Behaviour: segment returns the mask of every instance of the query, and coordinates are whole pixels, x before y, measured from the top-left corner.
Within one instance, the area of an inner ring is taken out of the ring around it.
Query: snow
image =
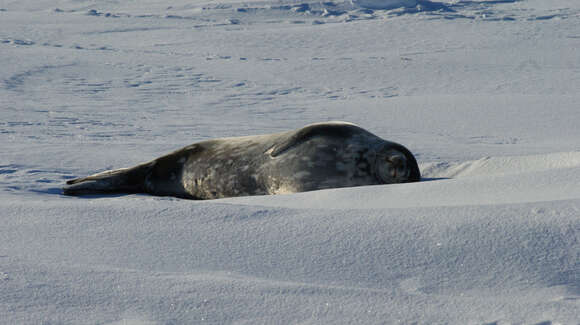
[[[414,7],[418,4],[416,0],[352,0],[352,3],[357,6],[364,8],[380,10],[383,9],[391,9],[405,7]]]
[[[171,1],[0,1],[0,305],[0,324],[411,324],[578,324],[580,317],[580,93],[580,3],[572,0],[470,1]],[[59,190],[67,179],[138,164],[200,140],[279,132],[331,119],[348,121],[409,148],[417,157],[425,181],[417,183],[337,189],[292,194],[195,201],[139,195],[64,197]]]

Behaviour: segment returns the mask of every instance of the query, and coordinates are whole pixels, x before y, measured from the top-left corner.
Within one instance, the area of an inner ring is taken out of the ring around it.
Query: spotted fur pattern
[[[416,160],[406,148],[398,144],[384,140],[353,124],[342,122],[328,122],[309,125],[297,130],[275,134],[217,139],[196,143],[147,163],[130,168],[106,172],[70,181],[64,189],[64,194],[75,195],[98,193],[146,193],[163,196],[172,196],[194,199],[211,199],[240,196],[291,193],[332,188],[420,181],[420,175]]]

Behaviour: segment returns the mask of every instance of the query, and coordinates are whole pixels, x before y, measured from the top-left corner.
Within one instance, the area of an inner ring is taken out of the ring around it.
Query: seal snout
[[[386,158],[386,161],[391,164],[392,167],[396,169],[402,166],[404,166],[405,162],[405,157],[401,154],[395,154],[397,155],[393,155]]]
[[[385,160],[389,165],[390,163],[390,168],[389,168],[391,176],[395,179],[396,179],[398,175],[402,176],[404,174],[405,170],[405,161],[406,161],[405,157],[401,154],[392,154],[394,155],[387,156]]]
[[[378,155],[376,163],[376,175],[382,182],[387,184],[407,182],[410,176],[409,165],[407,158],[404,153],[397,150],[389,150]]]

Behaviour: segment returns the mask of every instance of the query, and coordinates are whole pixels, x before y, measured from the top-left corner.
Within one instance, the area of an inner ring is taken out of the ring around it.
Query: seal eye
[[[394,155],[386,158],[386,161],[391,164],[391,165],[394,169],[398,169],[400,166],[404,164],[404,157],[398,155]]]

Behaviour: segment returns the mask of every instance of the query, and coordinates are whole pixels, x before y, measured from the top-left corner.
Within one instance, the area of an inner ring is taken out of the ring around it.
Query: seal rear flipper
[[[68,195],[83,195],[94,194],[117,193],[140,193],[145,192],[145,188],[144,181],[151,168],[151,163],[147,163],[130,168],[126,168],[111,170],[88,176],[83,178],[79,178],[67,181],[67,185],[63,189],[63,194]]]

